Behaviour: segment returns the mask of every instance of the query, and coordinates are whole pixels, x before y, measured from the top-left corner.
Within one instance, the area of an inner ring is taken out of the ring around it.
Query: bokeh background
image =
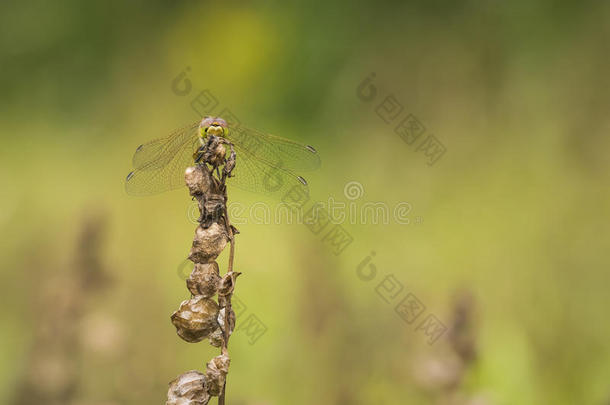
[[[236,292],[246,309],[237,324],[254,314],[266,331],[255,339],[246,330],[236,331],[230,343],[232,359],[227,391],[230,404],[606,404],[610,397],[610,330],[608,311],[609,128],[610,6],[607,2],[520,1],[336,2],[227,2],[109,1],[70,1],[1,2],[0,9],[1,245],[0,402],[8,404],[164,404],[168,382],[184,371],[201,368],[218,350],[205,343],[187,344],[177,337],[168,317],[188,295],[182,267],[196,227],[187,215],[191,202],[185,189],[146,198],[128,197],[122,187],[135,147],[198,118],[189,103],[204,88],[249,126],[317,146],[323,167],[308,176],[313,200],[349,203],[409,203],[408,223],[374,224],[358,220],[341,224],[353,240],[339,255],[323,236],[300,223],[241,224],[235,266],[243,273]],[[425,152],[403,141],[393,128],[411,113],[442,145],[446,152],[431,166]],[[422,315],[408,323],[395,310],[408,293],[426,307]],[[247,207],[259,202],[275,208],[279,201],[235,189],[229,197]],[[379,105],[392,94],[403,110],[390,124],[379,115]],[[434,343],[419,324],[431,314],[448,329]],[[184,71],[193,89],[181,96],[171,89],[174,79]],[[374,98],[366,102],[358,88],[373,73]],[[348,182],[358,182],[363,195],[351,201],[344,192]],[[361,271],[375,272],[368,282]]]

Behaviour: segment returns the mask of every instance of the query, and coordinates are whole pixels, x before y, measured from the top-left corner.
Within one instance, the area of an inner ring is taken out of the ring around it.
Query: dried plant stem
[[[227,203],[226,188],[225,190],[225,198],[224,211],[225,225],[229,235],[230,244],[230,248],[227,273],[233,273],[233,267],[235,248],[235,240],[233,230],[226,207]],[[230,323],[229,317],[232,310],[231,301],[232,292],[226,298],[225,311],[224,315],[225,315],[223,335],[222,353],[228,355],[228,344],[230,336],[229,333],[229,327],[226,326],[231,324]],[[220,405],[225,405],[225,401],[226,379],[217,403]]]
[[[207,364],[205,374],[195,370],[184,373],[170,383],[167,405],[206,405],[213,396],[218,396],[218,404],[224,405],[226,400],[226,379],[230,362],[228,350],[229,337],[235,326],[235,315],[232,310],[231,299],[237,278],[241,273],[233,271],[235,248],[235,235],[239,232],[231,225],[227,208],[227,198],[226,182],[235,166],[236,155],[232,145],[222,138],[210,136],[195,157],[196,166],[186,168],[185,179],[191,196],[198,201],[200,216],[189,258],[196,264],[187,282],[187,287],[192,295],[191,299],[183,302],[178,310],[172,316],[172,321],[179,336],[188,342],[195,343],[207,338],[213,346],[221,348],[221,354],[210,360]],[[224,249],[230,243],[229,259],[227,272],[221,277],[215,260]],[[231,152],[228,158],[224,158],[228,147]],[[218,303],[211,299],[218,293]],[[218,169],[222,165],[222,175]]]
[[[78,239],[74,258],[67,267],[51,264],[33,262],[32,267],[44,271],[31,272],[34,277],[27,285],[34,286],[45,285],[30,300],[35,316],[34,344],[23,366],[24,373],[17,382],[15,395],[11,403],[15,405],[27,405],[42,404],[55,405],[85,401],[84,380],[79,366],[87,357],[88,344],[82,345],[82,333],[89,329],[84,328],[87,317],[91,315],[91,301],[99,298],[112,281],[103,259],[103,251],[107,219],[104,212],[89,209],[83,221]],[[111,344],[105,348],[113,351],[117,350],[116,344]],[[114,322],[114,318],[106,316],[106,322]]]

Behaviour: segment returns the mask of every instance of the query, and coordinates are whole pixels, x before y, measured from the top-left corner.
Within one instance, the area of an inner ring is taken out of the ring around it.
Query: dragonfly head
[[[208,134],[218,136],[225,137],[228,131],[228,127],[227,122],[223,119],[219,117],[205,117],[201,122],[199,126],[199,133],[200,137],[205,138]]]

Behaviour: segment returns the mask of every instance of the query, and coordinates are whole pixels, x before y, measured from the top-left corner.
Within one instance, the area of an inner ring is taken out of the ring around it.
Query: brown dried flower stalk
[[[76,246],[75,257],[68,266],[64,266],[33,262],[32,267],[38,269],[31,274],[35,276],[30,285],[36,286],[34,296],[30,300],[35,318],[35,324],[32,348],[22,368],[23,373],[17,384],[17,389],[11,403],[15,405],[25,405],[44,404],[55,405],[78,402],[84,400],[83,379],[78,367],[86,357],[87,348],[85,334],[96,333],[81,326],[91,311],[91,301],[99,298],[112,281],[103,259],[103,249],[108,217],[103,211],[93,211],[89,208],[83,222]]]
[[[166,405],[206,405],[212,396],[218,396],[220,405],[225,404],[225,388],[230,360],[228,349],[229,338],[235,326],[235,314],[231,307],[231,299],[237,278],[241,273],[233,271],[234,245],[234,235],[239,233],[230,223],[226,207],[227,200],[226,183],[235,165],[235,153],[232,145],[222,138],[211,136],[195,158],[197,165],[186,169],[185,180],[191,196],[198,201],[200,215],[189,257],[195,264],[193,271],[185,283],[193,298],[182,302],[178,310],[172,314],[171,320],[176,328],[178,336],[190,343],[199,342],[207,338],[212,346],[221,347],[221,354],[208,362],[204,373],[197,371],[189,371],[179,376],[170,383]],[[230,251],[227,271],[221,278],[218,265],[215,260],[224,249],[230,242]],[[213,299],[214,295],[218,295],[218,304]],[[231,152],[226,159],[226,147]]]
[[[413,370],[416,385],[434,396],[437,404],[466,405],[478,404],[487,405],[492,403],[482,395],[468,396],[462,392],[463,385],[471,368],[475,365],[477,358],[477,311],[475,299],[470,290],[460,290],[455,295],[452,306],[452,313],[449,330],[448,337],[433,353],[429,353],[420,357]]]

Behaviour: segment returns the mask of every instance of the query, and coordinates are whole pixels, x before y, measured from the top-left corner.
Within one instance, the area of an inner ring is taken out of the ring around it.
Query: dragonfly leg
[[[202,146],[196,150],[193,154],[193,158],[195,163],[200,163],[200,162],[204,155],[203,152],[203,146]]]
[[[223,168],[222,181],[224,183],[227,177],[232,177],[232,172],[235,166],[235,164],[236,154],[234,149],[233,144],[223,139],[224,141],[223,143],[229,146],[230,150],[230,154],[228,158],[225,160],[225,164]]]

